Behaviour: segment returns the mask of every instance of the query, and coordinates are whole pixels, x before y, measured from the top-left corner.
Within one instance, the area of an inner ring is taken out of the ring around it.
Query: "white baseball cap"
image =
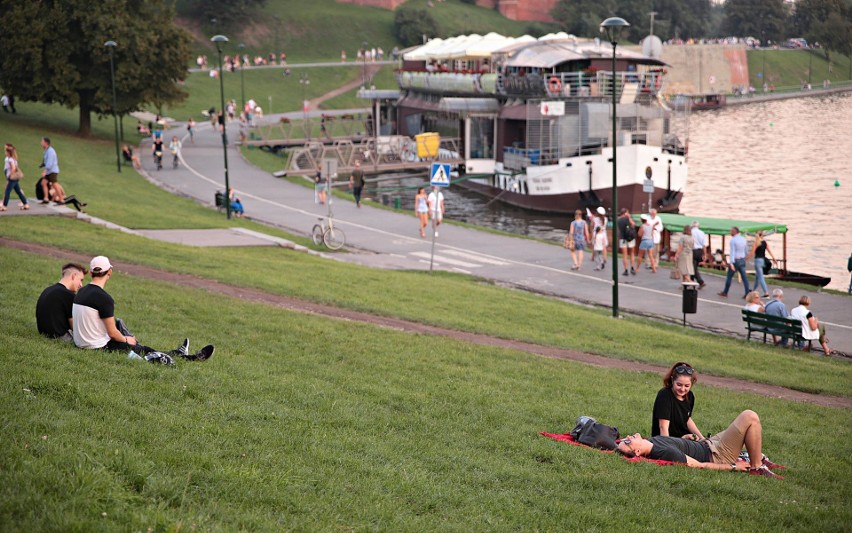
[[[605,207],[599,206],[596,210],[598,214],[603,215],[607,214],[606,213]]]
[[[107,271],[111,269],[112,267],[108,258],[104,256],[97,256],[92,259],[90,265],[90,271],[94,273],[102,273]]]

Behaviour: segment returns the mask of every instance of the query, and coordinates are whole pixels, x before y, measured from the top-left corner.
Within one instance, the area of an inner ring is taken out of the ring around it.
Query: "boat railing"
[[[664,73],[660,71],[640,72],[631,71],[615,72],[615,84],[610,71],[582,71],[580,72],[534,73],[530,74],[510,73],[503,76],[502,85],[505,94],[528,97],[571,98],[588,98],[611,97],[614,89],[622,103],[633,103],[642,95],[656,95],[662,88]]]

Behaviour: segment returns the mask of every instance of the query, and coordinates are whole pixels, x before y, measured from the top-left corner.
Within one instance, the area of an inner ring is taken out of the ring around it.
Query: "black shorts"
[[[58,174],[56,173],[50,173],[45,175],[45,177],[48,181],[50,183],[57,183],[58,181]]]

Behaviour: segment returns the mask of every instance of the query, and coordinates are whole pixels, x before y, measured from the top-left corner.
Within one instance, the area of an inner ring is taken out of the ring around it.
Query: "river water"
[[[845,290],[849,285],[847,261],[852,249],[852,93],[759,103],[695,113],[691,117],[689,147],[689,178],[686,193],[681,205],[681,214],[784,223],[788,226],[787,253],[789,269],[832,277],[830,288]],[[446,192],[447,217],[510,232],[561,241],[570,221],[568,217],[538,214],[491,201],[475,193],[453,187]],[[390,190],[397,186],[412,187],[422,183],[422,177],[382,184]],[[768,238],[770,248],[778,258],[782,256],[782,241],[780,235]],[[412,208],[414,190],[402,189],[402,207]]]

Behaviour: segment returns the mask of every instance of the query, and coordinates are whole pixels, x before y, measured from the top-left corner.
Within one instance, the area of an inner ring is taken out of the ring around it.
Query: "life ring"
[[[560,79],[553,75],[548,81],[548,88],[549,92],[559,94],[557,93],[561,93],[562,83]]]

